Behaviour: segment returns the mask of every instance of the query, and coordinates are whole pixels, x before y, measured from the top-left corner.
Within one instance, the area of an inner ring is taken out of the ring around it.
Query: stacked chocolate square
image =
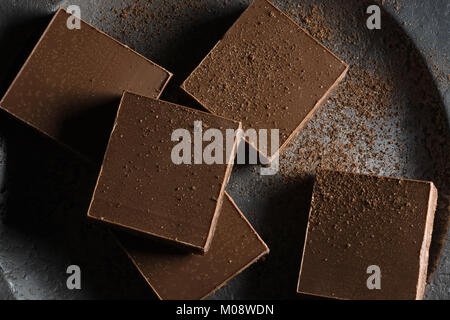
[[[158,100],[172,74],[83,21],[80,28],[68,28],[67,21],[73,16],[61,9],[57,12],[28,59],[0,103],[0,107],[24,122],[101,167],[87,216],[113,228],[119,242],[158,297],[162,299],[203,299],[270,251],[225,190],[240,142],[245,141],[272,163],[324,102],[347,72],[348,66],[310,36],[281,11],[266,0],[255,0],[180,87],[210,112],[203,112]],[[437,190],[430,183],[325,171],[317,174],[298,287],[299,292],[335,298],[422,298]],[[249,131],[261,132],[273,129],[279,130],[279,140],[263,147],[250,138]],[[376,290],[367,285],[367,267],[376,265],[389,283]]]

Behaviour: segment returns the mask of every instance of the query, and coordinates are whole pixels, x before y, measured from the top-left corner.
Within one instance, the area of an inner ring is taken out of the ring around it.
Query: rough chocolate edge
[[[450,215],[448,212],[448,206],[443,205],[437,207],[434,221],[432,238],[429,251],[430,259],[428,267],[428,275],[427,280],[431,281],[433,277],[439,266],[441,255],[444,250],[447,239],[448,232],[450,225]]]
[[[249,227],[251,231],[257,238],[265,248],[263,252],[251,260],[250,262],[243,266],[236,272],[229,277],[223,282],[219,285],[215,287],[212,291],[200,299],[202,300],[206,298],[224,286],[232,279],[241,273],[250,266],[256,262],[261,258],[270,252],[270,249],[253,227],[242,212],[229,194],[225,190],[225,195],[230,201],[233,206],[239,214],[242,220],[246,222]]]
[[[425,292],[427,277],[427,273],[429,257],[429,250],[431,242],[432,236],[435,213],[437,205],[438,193],[436,188],[433,183],[430,183],[430,189],[426,219],[424,232],[424,236],[420,252],[419,265],[419,272],[418,279],[416,296],[416,300],[422,300]]]
[[[311,205],[309,210],[307,226],[305,234],[305,239],[304,241],[302,255],[300,268],[297,285],[297,293],[312,295],[314,295],[314,294],[304,291],[301,288],[301,279],[303,268],[303,266],[308,238],[310,226],[310,218],[313,210],[312,205]],[[317,188],[317,179],[314,183],[312,195],[311,204],[314,200],[315,189]]]
[[[269,164],[273,161],[275,157],[279,157],[280,155],[293,139],[299,134],[301,130],[303,130],[306,125],[313,116],[318,109],[325,104],[330,96],[334,91],[337,87],[339,83],[343,80],[349,68],[345,63],[345,69],[323,96],[320,98],[316,104],[307,115],[303,120],[297,127],[290,135],[276,153],[269,158]]]
[[[219,195],[218,204],[216,205],[216,209],[211,222],[211,226],[206,239],[203,252],[206,253],[209,249],[213,238],[223,202],[223,199],[226,187],[227,186],[231,176],[233,166],[237,151],[237,147],[240,141],[238,136],[235,136],[233,147],[230,157],[227,161],[227,167],[224,178]],[[237,130],[240,130],[242,127],[242,123],[240,122]]]

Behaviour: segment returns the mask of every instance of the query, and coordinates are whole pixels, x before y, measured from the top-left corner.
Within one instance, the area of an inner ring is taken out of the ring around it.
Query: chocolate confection
[[[212,113],[242,121],[244,130],[250,129],[280,129],[279,149],[268,144],[267,151],[261,150],[260,145],[256,145],[247,138],[248,142],[264,156],[270,160],[286,147],[290,140],[294,138],[319,106],[323,104],[336,85],[346,74],[348,66],[308,34],[284,13],[266,0],[255,0],[234,24],[200,64],[184,82],[181,87]]]
[[[342,299],[422,299],[426,282],[429,249],[437,198],[437,191],[432,182],[380,177],[332,171],[320,171],[316,177],[298,285],[298,292],[314,295]]]
[[[195,159],[190,163],[177,164],[173,161],[172,152],[179,141],[172,141],[174,130],[184,129],[195,139],[195,130],[202,132],[203,128],[217,129],[225,138],[227,129],[240,130],[239,122],[165,102],[129,93],[124,93],[112,132],[88,214],[88,216],[108,223],[118,227],[130,229],[141,234],[167,240],[175,244],[183,245],[206,252],[211,242],[223,197],[223,193],[230,176],[236,151],[237,139],[233,136],[230,153],[224,156],[223,164],[194,163]],[[194,121],[202,121],[202,127],[194,128]],[[188,159],[194,158],[194,151]]]
[[[92,161],[100,162],[103,156],[119,101],[124,90],[128,90],[154,98],[158,98],[172,75],[166,70],[140,55],[82,20],[80,29],[68,29],[67,22],[72,16],[63,9],[59,9],[56,13],[40,39],[0,103],[0,107],[19,119]]]

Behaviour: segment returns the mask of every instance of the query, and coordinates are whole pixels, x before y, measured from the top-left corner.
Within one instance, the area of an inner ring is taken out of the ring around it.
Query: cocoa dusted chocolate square
[[[298,284],[298,292],[313,295],[341,299],[422,299],[426,284],[428,256],[438,192],[432,182],[419,181],[331,171],[320,171],[316,176]]]
[[[279,140],[276,145],[270,136],[267,144],[261,146],[257,139],[246,137],[246,141],[270,161],[281,152],[306,124],[318,107],[325,102],[332,91],[347,73],[347,65],[307,33],[283,12],[266,0],[255,0],[245,11],[185,81],[181,87],[207,109],[214,114],[229,117],[242,122],[244,131],[251,129],[257,132],[261,129],[268,130],[279,129]]]
[[[90,217],[133,232],[167,241],[203,252],[207,251],[211,243],[223,198],[224,190],[230,176],[236,153],[240,123],[229,119],[162,101],[130,93],[124,93],[117,115],[88,213]]]

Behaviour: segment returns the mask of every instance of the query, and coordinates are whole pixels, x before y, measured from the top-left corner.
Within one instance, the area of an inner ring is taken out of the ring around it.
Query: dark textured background
[[[85,214],[96,177],[96,168],[90,168],[50,141],[1,112],[0,117],[0,209],[5,217],[0,227],[0,298],[33,299],[146,298],[153,299],[154,295],[105,229],[85,220]],[[365,122],[376,130],[393,130],[399,134],[387,136],[382,134],[355,145],[343,166],[353,171],[439,181],[448,180],[448,117],[450,113],[448,56],[449,4],[446,0],[424,1],[420,0],[384,1],[382,31],[368,32],[365,26],[365,9],[372,2],[351,0],[273,1],[289,13],[302,25],[306,27],[296,14],[300,6],[319,5],[328,20],[340,19],[338,37],[325,44],[353,67],[361,64],[360,59],[378,59],[382,62],[397,58],[404,62],[396,68],[382,71],[394,80],[393,106],[402,110],[394,119],[390,117],[369,121],[347,110],[356,121]],[[250,1],[217,0],[179,1],[89,0],[51,1],[1,0],[0,5],[0,94],[3,94],[58,6],[80,5],[84,19],[171,71],[175,76],[162,98],[197,108],[177,87],[246,7]],[[315,117],[287,151],[280,174],[273,177],[260,177],[256,166],[235,166],[228,190],[272,250],[270,255],[234,279],[210,298],[298,298],[295,291],[312,184],[312,175],[317,165],[314,161],[296,159],[297,154],[312,153],[310,141],[315,139],[320,147],[330,154],[349,139],[350,135],[337,139],[328,131],[330,118],[341,133],[353,130],[337,119],[335,102],[330,101]],[[430,299],[450,299],[450,244],[447,240],[438,266],[427,288],[426,297]],[[69,264],[79,264],[82,270],[83,290],[67,291],[65,270]],[[443,221],[448,215],[448,185],[440,182],[440,217]],[[410,59],[424,71],[418,91],[417,76],[409,74]],[[356,34],[360,39],[357,45],[348,45],[341,34]],[[413,95],[424,91],[435,107],[427,109],[427,102]],[[408,44],[403,51],[390,44],[387,38]],[[429,146],[434,141],[445,141],[430,151]],[[135,3],[135,11],[122,10],[128,5]],[[438,252],[440,248],[435,244],[431,252]],[[334,167],[329,159],[323,166]],[[145,19],[145,11],[155,14]],[[379,157],[381,151],[387,154],[386,158]],[[363,152],[365,161],[359,160]]]

